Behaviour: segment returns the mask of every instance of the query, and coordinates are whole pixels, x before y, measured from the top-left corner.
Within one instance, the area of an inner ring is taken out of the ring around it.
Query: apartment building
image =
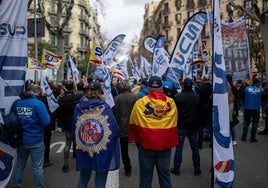
[[[141,54],[150,59],[152,55],[143,47],[143,42],[145,37],[149,36],[153,37],[157,39],[160,35],[164,35],[166,38],[166,49],[171,55],[176,44],[177,40],[189,17],[190,17],[197,12],[202,11],[211,11],[212,7],[211,0],[161,0],[159,1],[145,4],[145,11],[143,29],[142,29],[138,46],[138,52],[134,52],[137,54]],[[252,0],[241,1],[239,0],[221,0],[221,4],[220,8],[221,14],[221,22],[228,22],[234,20],[239,17],[241,17],[244,13],[238,10],[234,11],[233,14],[228,14],[229,3],[233,2],[238,5],[242,5],[246,7],[251,7]],[[209,47],[210,45],[209,34],[208,30],[208,26],[206,25],[201,34],[202,41],[206,43]],[[259,7],[263,7],[267,6],[268,1],[264,0],[263,2],[259,1],[258,3]],[[250,19],[248,19],[246,23],[250,24]]]
[[[93,41],[93,37],[101,38],[100,31],[100,26],[98,23],[97,15],[97,11],[90,7],[89,0],[74,0],[74,5],[72,9],[71,17],[69,21],[63,30],[64,35],[63,46],[64,50],[64,54],[60,54],[64,56],[68,54],[73,55],[81,59],[85,59],[89,54],[91,45]],[[48,21],[52,26],[56,25],[57,15],[57,6],[55,1],[43,1],[44,4],[45,16]],[[38,40],[43,40],[47,42],[56,47],[58,42],[56,35],[52,33],[45,27],[45,33],[44,37],[38,37]],[[62,12],[61,18],[64,19],[66,15],[66,5]],[[33,12],[34,6],[33,8],[33,4],[30,10],[29,17],[33,17]],[[34,42],[33,38],[29,38],[29,46],[32,46]],[[37,17],[40,18],[41,16],[37,11]],[[63,2],[63,4],[67,2]]]

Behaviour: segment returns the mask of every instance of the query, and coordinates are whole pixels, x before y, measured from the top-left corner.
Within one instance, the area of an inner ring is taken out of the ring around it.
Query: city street
[[[235,164],[235,169],[234,188],[268,188],[268,152],[267,148],[268,140],[268,135],[257,135],[258,143],[253,143],[249,142],[249,137],[246,142],[241,142],[242,121],[240,113],[240,124],[236,126],[237,136],[237,144],[234,148]],[[71,153],[71,158],[70,169],[68,173],[63,173],[61,169],[63,165],[63,150],[65,137],[64,136],[64,132],[54,132],[52,135],[51,153],[50,158],[54,165],[46,168],[44,168],[44,188],[72,188],[76,187],[79,173],[75,169],[75,159],[73,159]],[[194,170],[192,164],[190,147],[188,141],[186,140],[184,148],[183,159],[183,163],[181,169],[181,176],[176,176],[172,175],[172,183],[174,188],[178,187],[183,188],[207,188],[211,187],[211,176],[210,172],[211,166],[211,148],[209,147],[209,143],[205,142],[202,150],[200,150],[202,175],[198,176],[194,176]],[[139,170],[136,145],[134,144],[129,144],[131,161],[132,163],[132,173],[131,177],[125,177],[124,174],[123,166],[121,165],[119,173],[119,180],[120,188],[125,188],[129,187],[136,188],[138,187],[139,174]],[[28,162],[24,175],[24,187],[29,188],[33,188],[33,178],[30,166]],[[153,182],[153,188],[159,188],[158,180],[156,171],[155,170]],[[88,187],[94,187],[94,173]],[[262,129],[264,125],[264,120],[260,120],[259,129]],[[9,188],[13,185],[11,181],[8,187]],[[172,162],[173,160],[173,153],[172,155]]]

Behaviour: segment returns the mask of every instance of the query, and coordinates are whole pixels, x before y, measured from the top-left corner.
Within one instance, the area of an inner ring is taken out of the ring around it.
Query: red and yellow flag
[[[41,63],[46,67],[53,69],[58,69],[60,66],[62,62],[62,57],[61,55],[57,55],[45,49],[43,49],[42,59]]]
[[[176,106],[174,101],[170,98],[165,96],[163,92],[151,92],[146,96],[138,100],[133,108],[130,118],[129,124],[128,141],[133,142],[140,143],[144,149],[160,150],[166,150],[178,145],[177,122],[178,118],[178,114]]]

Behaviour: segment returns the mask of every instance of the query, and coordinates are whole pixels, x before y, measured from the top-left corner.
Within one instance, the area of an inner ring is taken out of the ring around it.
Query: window
[[[69,35],[65,35],[64,38],[64,46],[69,46]]]
[[[51,1],[50,4],[50,11],[54,13],[56,13],[56,7],[55,9],[56,6],[54,1]]]
[[[181,13],[179,13],[175,15],[175,19],[177,23],[177,24],[181,24]]]
[[[168,3],[165,3],[164,6],[164,11],[167,12],[169,11],[169,8]]]
[[[179,38],[181,32],[181,28],[177,28],[177,38]]]
[[[50,44],[52,45],[56,45],[56,36],[52,34],[50,34]]]
[[[56,18],[52,16],[50,18],[51,25],[54,26],[56,25]]]
[[[188,11],[187,14],[188,14],[188,18],[190,18],[194,13],[194,11]]]
[[[263,11],[268,10],[268,0],[264,0],[263,3]]]
[[[164,19],[164,26],[167,27],[169,26],[169,21],[168,16],[165,16]]]
[[[80,37],[80,42],[81,48],[83,46],[84,42],[84,38],[82,37]]]
[[[167,29],[165,32],[165,38],[167,42],[169,38],[169,33]]]
[[[181,0],[176,0],[175,3],[176,9],[179,10],[180,10],[181,4]]]

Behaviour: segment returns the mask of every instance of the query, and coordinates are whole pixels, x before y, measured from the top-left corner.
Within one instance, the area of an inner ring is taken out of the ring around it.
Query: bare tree
[[[38,0],[38,9],[43,18],[44,18],[46,27],[50,33],[56,36],[57,40],[57,54],[63,55],[64,53],[63,43],[64,39],[64,33],[63,31],[65,26],[67,26],[72,14],[72,9],[74,5],[74,0],[49,0],[48,2],[54,3],[56,6],[56,16],[55,23],[51,23],[46,16],[45,12],[44,1],[45,0]],[[57,73],[57,80],[63,80],[64,76],[64,64],[63,62]],[[65,15],[64,17],[61,15]]]
[[[259,23],[260,29],[261,34],[263,39],[265,54],[265,63],[266,75],[268,78],[268,33],[268,9],[267,9],[262,12],[261,12],[257,2],[257,0],[251,0],[252,4],[251,9],[248,9],[240,5],[237,5],[233,4],[234,7],[239,9],[243,11],[248,17],[255,21]],[[244,0],[245,2],[249,0]]]

